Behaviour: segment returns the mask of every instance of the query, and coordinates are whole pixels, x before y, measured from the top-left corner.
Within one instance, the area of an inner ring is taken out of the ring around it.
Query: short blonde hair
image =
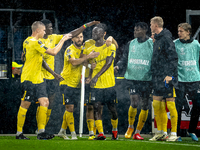
[[[192,28],[190,24],[188,23],[181,23],[178,25],[178,29],[180,27],[184,29],[185,31],[190,32],[190,36],[192,33]]]
[[[33,32],[36,31],[37,27],[38,29],[40,25],[45,26],[41,21],[36,21],[32,24],[31,28]]]
[[[164,23],[163,19],[159,16],[154,16],[156,17],[153,17],[150,21],[157,24],[159,26],[157,27],[163,28],[164,24]]]

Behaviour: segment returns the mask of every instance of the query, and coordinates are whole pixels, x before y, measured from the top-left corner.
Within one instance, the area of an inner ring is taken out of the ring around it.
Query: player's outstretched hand
[[[63,38],[64,41],[68,40],[72,38],[72,34],[68,33],[70,34],[65,34]]]
[[[87,55],[88,59],[90,59],[98,57],[100,53],[99,52],[95,52],[94,50],[89,54]]]
[[[90,84],[91,78],[90,77],[86,79],[85,82],[86,84]]]
[[[113,38],[114,37],[110,36],[106,39],[106,43],[107,47],[111,46]]]
[[[88,23],[86,23],[86,26],[89,27],[100,23],[100,21],[94,21],[96,20],[92,21]]]
[[[64,78],[60,75],[56,73],[54,75],[55,79],[59,81],[60,82],[64,80]]]
[[[114,70],[117,74],[119,69],[119,68],[120,67],[116,66],[115,65]]]

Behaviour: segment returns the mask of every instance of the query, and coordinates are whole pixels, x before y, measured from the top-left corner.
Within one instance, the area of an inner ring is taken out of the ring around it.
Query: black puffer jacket
[[[178,81],[178,74],[177,70],[178,62],[178,57],[177,53],[175,49],[175,45],[172,39],[172,35],[170,31],[166,29],[163,29],[159,34],[155,34],[155,40],[153,49],[152,64],[151,63],[152,76],[153,88],[160,89],[158,88],[163,88],[165,85],[163,81],[166,76],[173,76],[175,80],[170,83],[177,87]]]

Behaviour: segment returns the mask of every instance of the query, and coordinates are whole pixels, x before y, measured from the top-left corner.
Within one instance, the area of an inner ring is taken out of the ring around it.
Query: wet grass
[[[113,140],[109,137],[104,141],[89,141],[86,136],[82,137],[83,138],[78,138],[78,140],[64,140],[58,137],[53,138],[55,139],[49,140],[38,140],[37,141],[36,136],[29,136],[30,140],[17,140],[16,141],[15,136],[0,136],[0,149],[3,150],[55,150],[87,150],[91,150],[89,149],[96,150],[113,149],[113,150],[117,149],[138,150],[166,150],[164,149],[171,150],[191,150],[196,149],[194,150],[200,149],[200,142],[196,142],[192,141],[189,137],[182,138],[183,142],[171,142],[157,141],[153,142],[146,138],[142,141],[134,140],[130,139],[120,138],[117,140]]]

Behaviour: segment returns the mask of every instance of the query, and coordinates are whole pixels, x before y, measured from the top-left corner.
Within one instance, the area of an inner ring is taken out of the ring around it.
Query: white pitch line
[[[134,140],[127,140],[119,139],[117,140],[125,141],[138,142],[152,143],[168,145],[168,144],[171,145],[169,144],[173,145],[182,146],[197,147],[200,147],[200,145],[184,144],[183,142],[183,144],[179,143],[169,142],[160,142],[146,141],[140,141],[136,140],[138,141]]]

